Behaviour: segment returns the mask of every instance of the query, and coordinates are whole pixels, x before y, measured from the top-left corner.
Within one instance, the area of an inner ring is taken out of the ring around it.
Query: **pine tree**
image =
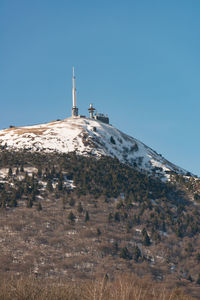
[[[178,223],[175,229],[175,232],[178,238],[179,236],[180,238],[183,237],[182,229],[180,225]]]
[[[153,239],[158,243],[161,241],[161,237],[159,233],[156,231],[153,233]]]
[[[128,196],[128,200],[126,200],[130,203],[134,202],[136,200],[134,195],[132,191],[131,191]]]
[[[163,221],[162,226],[162,231],[165,232],[166,232],[166,225],[165,221]]]
[[[83,208],[81,202],[79,202],[78,205],[77,209],[78,213],[82,213],[83,212]]]
[[[69,205],[73,207],[75,205],[75,201],[74,198],[71,197],[69,201]]]
[[[57,187],[58,191],[62,191],[63,189],[63,181],[61,177],[60,177],[58,181]]]
[[[113,136],[110,137],[110,141],[112,144],[116,144],[115,140],[114,140]]]
[[[200,263],[200,252],[198,252],[196,256],[197,262]]]
[[[108,222],[111,223],[113,219],[113,217],[112,213],[109,213],[108,218]]]
[[[39,165],[37,173],[38,178],[41,178],[42,176],[42,169]]]
[[[127,233],[129,233],[133,226],[131,219],[130,221],[129,219],[126,225],[126,229]]]
[[[9,204],[10,207],[16,207],[17,205],[17,201],[15,196],[13,195]]]
[[[36,195],[34,190],[33,190],[30,196],[32,202],[34,202],[36,198]]]
[[[6,208],[6,199],[4,197],[2,200],[1,198],[0,206],[2,209]]]
[[[37,210],[40,211],[42,210],[42,206],[40,202],[39,202],[37,206]]]
[[[117,202],[116,207],[116,209],[120,209],[124,207],[124,204],[122,199],[121,199]]]
[[[115,212],[114,219],[116,222],[120,222],[120,214],[117,212]]]
[[[127,259],[132,259],[132,257],[127,248],[128,247],[125,247],[121,249],[120,254],[120,258]]]
[[[137,263],[139,259],[142,255],[141,254],[141,252],[138,246],[134,246],[133,251],[133,258]]]
[[[140,225],[140,217],[135,215],[134,215],[132,219],[133,225]]]
[[[98,227],[97,229],[97,236],[100,236],[101,235],[101,231]]]
[[[119,249],[118,242],[116,240],[113,245],[114,251],[116,253],[117,253]]]
[[[90,218],[89,215],[88,211],[86,211],[85,218],[85,222],[88,222]]]
[[[125,201],[127,209],[132,209],[133,207],[132,200],[131,202],[130,198],[126,198]]]
[[[193,279],[191,275],[190,274],[187,278],[188,281],[193,282]]]
[[[55,167],[53,166],[51,170],[51,177],[53,178],[55,175]]]
[[[74,222],[76,218],[72,211],[71,210],[68,216],[68,219],[70,223],[74,223]]]
[[[50,178],[49,180],[48,178],[47,182],[47,186],[46,187],[49,192],[53,192],[54,188],[53,190],[53,186]]]
[[[29,184],[29,179],[30,179],[27,171],[25,174],[24,181]]]
[[[200,273],[199,274],[196,282],[199,286],[200,284]]]
[[[63,209],[67,208],[66,207],[67,199],[64,195],[62,199]]]
[[[149,246],[151,244],[150,239],[147,232],[145,228],[143,228],[142,232],[143,238],[143,242],[145,246]]]
[[[10,167],[8,172],[8,176],[12,176],[13,172],[12,173],[12,168]]]
[[[33,204],[33,202],[30,196],[27,201],[27,208],[32,208]]]
[[[19,174],[19,168],[17,166],[16,171],[16,176],[20,175]]]

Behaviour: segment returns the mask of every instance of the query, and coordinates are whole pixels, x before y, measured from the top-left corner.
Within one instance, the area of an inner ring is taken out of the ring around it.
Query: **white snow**
[[[182,174],[186,174],[186,171],[178,167],[166,160],[161,156],[141,142],[123,133],[111,125],[103,123],[99,121],[83,118],[76,117],[74,118],[70,118],[60,121],[54,121],[49,123],[23,127],[18,127],[0,130],[0,145],[15,150],[26,149],[32,151],[54,152],[53,151],[62,153],[75,152],[80,155],[88,156],[92,155],[98,158],[103,155],[107,156],[116,157],[122,162],[132,166],[136,163],[139,169],[144,171],[154,171],[155,175],[161,176],[164,175],[165,179],[169,180],[170,175],[165,172],[168,171],[175,171]],[[111,141],[111,135],[114,140],[114,142]]]

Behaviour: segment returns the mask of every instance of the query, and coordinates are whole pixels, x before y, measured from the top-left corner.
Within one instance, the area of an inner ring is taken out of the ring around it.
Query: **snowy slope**
[[[187,172],[166,160],[159,154],[139,141],[123,133],[109,124],[105,124],[99,121],[93,120],[86,118],[70,118],[60,121],[54,121],[49,123],[24,127],[16,127],[3,130],[0,130],[0,145],[8,148],[17,149],[26,149],[32,151],[40,151],[49,152],[56,151],[65,153],[74,151],[78,154],[87,156],[92,155],[98,157],[104,155],[118,158],[122,162],[138,168],[145,171],[168,177],[168,171],[173,171],[184,174]]]

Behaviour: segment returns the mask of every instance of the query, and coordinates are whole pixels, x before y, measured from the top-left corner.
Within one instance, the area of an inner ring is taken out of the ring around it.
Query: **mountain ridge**
[[[66,119],[49,122],[47,123],[21,127],[14,127],[2,130],[0,130],[0,146],[17,150],[18,149],[23,149],[32,151],[57,152],[64,153],[75,152],[79,155],[88,156],[94,156],[97,158],[103,156],[117,157],[121,163],[125,163],[142,171],[162,177],[166,180],[170,178],[169,172],[174,172],[179,174],[186,175],[188,172],[172,163],[167,160],[155,151],[138,140],[124,133],[113,126],[93,119],[77,117],[71,117]]]
[[[134,273],[141,277],[147,276],[151,282],[166,284],[168,289],[184,285],[187,291],[199,296],[200,232],[200,180],[192,176],[186,176],[178,173],[179,169],[147,146],[110,125],[84,118],[71,118],[66,120],[31,126],[11,128],[0,132],[0,210],[1,214],[0,233],[2,252],[0,264],[3,276],[15,276],[31,274],[40,278],[66,278],[74,280],[104,277],[106,273],[112,279],[120,273]],[[155,169],[155,163],[164,167],[165,172]],[[139,165],[139,157],[144,158]],[[169,181],[159,180],[169,178]],[[144,169],[145,163],[150,162]]]

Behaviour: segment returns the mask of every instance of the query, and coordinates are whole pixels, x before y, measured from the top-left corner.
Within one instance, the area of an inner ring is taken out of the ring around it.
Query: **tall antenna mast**
[[[72,100],[73,104],[72,109],[72,117],[74,117],[78,116],[78,108],[76,106],[76,95],[75,80],[75,70],[73,66],[73,71],[72,86],[73,84],[72,91]]]

